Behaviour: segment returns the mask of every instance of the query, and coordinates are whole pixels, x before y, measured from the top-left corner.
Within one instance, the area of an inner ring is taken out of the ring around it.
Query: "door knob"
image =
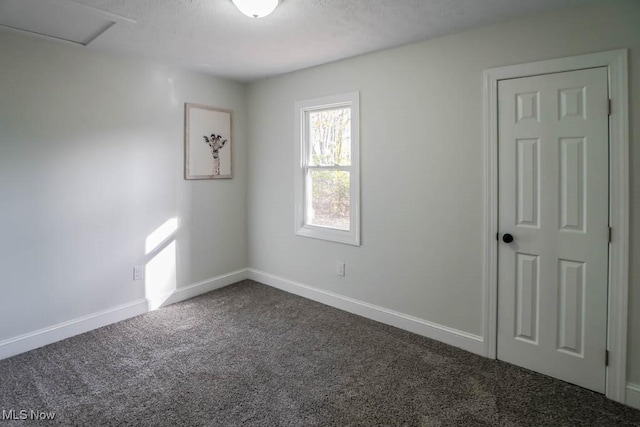
[[[505,233],[502,239],[504,243],[511,243],[515,240],[514,239],[513,235],[509,234],[510,233]]]

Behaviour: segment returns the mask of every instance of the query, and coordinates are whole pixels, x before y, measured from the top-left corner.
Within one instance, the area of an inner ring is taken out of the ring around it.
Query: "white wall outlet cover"
[[[144,279],[144,266],[135,266],[133,270],[133,279],[136,280],[140,280]]]
[[[345,263],[343,262],[338,262],[337,267],[337,275],[341,276],[345,276]]]

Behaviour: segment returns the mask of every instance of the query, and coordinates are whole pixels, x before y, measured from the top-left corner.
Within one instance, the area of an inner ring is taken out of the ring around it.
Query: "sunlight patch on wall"
[[[154,310],[160,307],[171,295],[175,291],[177,286],[176,265],[176,242],[172,241],[152,259],[147,263],[146,268],[145,294],[149,302],[149,309]]]
[[[156,249],[164,242],[173,236],[173,235],[178,228],[178,218],[171,218],[158,228],[146,238],[145,247],[145,252],[147,255]]]
[[[177,254],[175,235],[178,228],[178,218],[171,218],[155,230],[146,238],[145,245],[145,252],[150,258],[145,267],[145,296],[148,301],[148,306],[149,310],[154,310],[162,306],[165,301],[173,294],[177,287],[177,276],[176,272]]]

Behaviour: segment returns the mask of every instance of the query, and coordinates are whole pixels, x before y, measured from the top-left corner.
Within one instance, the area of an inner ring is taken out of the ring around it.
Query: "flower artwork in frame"
[[[185,103],[185,179],[189,180],[206,179],[227,179],[232,178],[232,111],[197,104]]]

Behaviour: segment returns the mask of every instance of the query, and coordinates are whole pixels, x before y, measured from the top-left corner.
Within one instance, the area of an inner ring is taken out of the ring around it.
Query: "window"
[[[296,183],[295,230],[298,235],[360,246],[359,206],[360,202],[359,147],[359,92],[345,94],[298,102],[296,104]]]

